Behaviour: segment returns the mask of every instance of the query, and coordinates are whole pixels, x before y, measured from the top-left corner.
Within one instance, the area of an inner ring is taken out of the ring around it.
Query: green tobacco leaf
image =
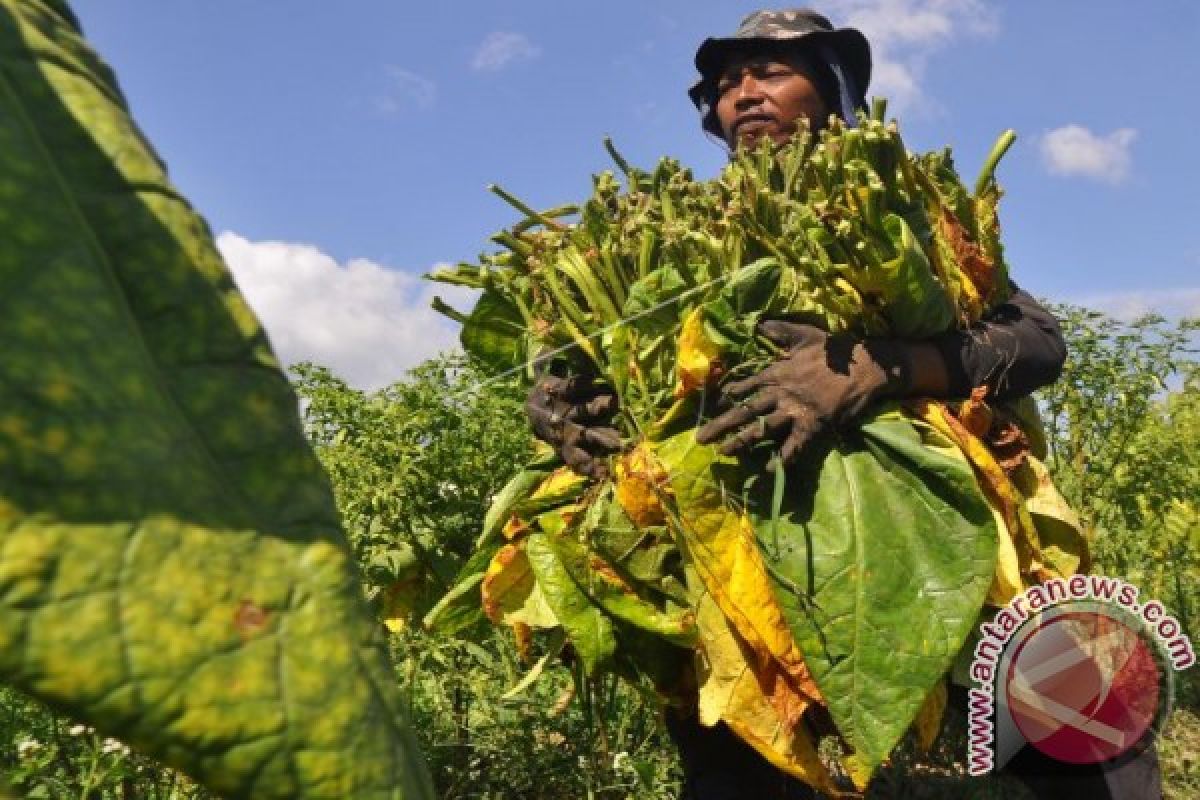
[[[891,213],[884,218],[884,227],[898,256],[882,265],[878,275],[870,275],[871,280],[877,281],[877,288],[888,301],[884,308],[884,314],[891,325],[893,335],[905,337],[926,337],[948,330],[954,319],[954,308],[945,291],[934,277],[933,271],[917,237],[902,217]]]
[[[505,370],[518,366],[523,360],[522,343],[525,331],[525,323],[516,305],[494,290],[485,290],[464,323],[460,336],[463,348],[492,369]]]
[[[514,476],[494,497],[485,516],[482,531],[476,543],[476,547],[482,547],[499,536],[503,527],[519,503],[527,501],[530,495],[552,470],[539,462],[535,462]]]
[[[579,590],[543,533],[532,533],[526,541],[526,553],[538,583],[548,604],[567,632],[570,641],[589,674],[594,674],[612,658],[616,645],[612,621]]]
[[[636,593],[626,576],[622,575],[598,556],[589,553],[586,545],[575,536],[575,530],[563,527],[553,530],[540,519],[546,541],[576,585],[591,601],[613,617],[680,646],[692,646],[697,641],[694,615],[684,610],[662,610]]]
[[[669,302],[688,291],[689,285],[673,266],[661,266],[631,285],[622,312],[625,319],[637,319],[637,330],[645,338],[673,333],[683,316],[681,304]]]
[[[916,424],[894,413],[879,414],[854,432],[848,432],[819,459],[814,458],[788,474],[786,495],[773,537],[769,487],[751,498],[750,509],[787,620],[838,726],[856,752],[857,762],[869,771],[886,759],[919,711],[926,695],[951,665],[973,625],[994,573],[997,542],[995,523],[968,464],[924,447]]]
[[[670,598],[680,605],[687,605],[687,597],[674,591],[684,579],[678,551],[667,527],[651,525],[637,528],[610,491],[595,496],[580,527],[580,537],[585,540],[590,550],[615,567],[634,584],[637,591],[650,593],[657,600]]]
[[[205,224],[168,183],[161,164],[135,127],[110,72],[85,44],[66,5],[48,0],[0,0],[0,339],[6,346],[0,365],[0,679],[189,773],[222,795],[234,798],[430,798],[433,792],[414,738],[407,729],[378,625],[370,617],[326,478],[303,437],[295,399],[259,324],[236,289]]]
[[[736,316],[747,314],[760,314],[776,300],[776,293],[781,280],[782,269],[776,258],[763,258],[741,267],[731,274],[728,281],[722,288],[721,297],[726,299]]]
[[[778,516],[773,513],[774,481],[749,479],[767,473],[762,458],[739,462],[717,457],[712,447],[695,446],[693,432],[682,433],[662,446],[657,453],[673,468],[675,498],[685,518],[712,501],[714,489],[723,493],[725,506],[735,513],[744,499],[770,580],[771,590],[840,731],[869,772],[890,754],[916,715],[930,689],[947,670],[971,628],[992,579],[997,543],[995,523],[968,464],[925,447],[915,424],[893,412],[876,416],[858,431],[844,433],[835,444],[816,442],[797,466],[789,470]],[[732,557],[727,553],[704,553],[705,559]],[[757,606],[745,600],[742,608],[751,616]],[[732,573],[744,581],[745,569]]]

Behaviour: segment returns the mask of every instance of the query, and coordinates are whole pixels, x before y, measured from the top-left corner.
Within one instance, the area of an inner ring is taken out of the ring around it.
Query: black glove
[[[780,457],[785,464],[793,461],[811,440],[831,424],[840,424],[861,414],[875,399],[907,393],[912,368],[906,341],[874,339],[860,340],[847,336],[831,335],[815,326],[778,321],[765,321],[759,324],[759,333],[787,351],[780,359],[750,378],[725,386],[720,407],[729,409],[697,430],[697,440],[706,445],[732,434],[721,447],[722,454],[733,455],[767,438],[781,443]]]
[[[560,377],[545,375],[538,379],[527,398],[525,409],[536,436],[554,447],[565,463],[578,473],[598,478],[605,474],[607,467],[603,457],[621,450],[621,437],[616,429],[604,424],[611,421],[617,409],[617,398],[611,387],[597,382],[587,376]]]

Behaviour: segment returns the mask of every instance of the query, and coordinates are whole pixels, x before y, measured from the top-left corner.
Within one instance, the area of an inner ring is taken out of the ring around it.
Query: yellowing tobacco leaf
[[[668,490],[669,476],[666,470],[644,442],[618,460],[615,470],[616,487],[615,498],[635,525],[640,528],[661,524],[665,521],[664,510],[658,496],[662,492]]]
[[[972,390],[970,397],[959,406],[957,417],[965,429],[976,437],[982,439],[986,437],[992,425],[994,415],[986,400],[988,389],[985,385]]]
[[[577,473],[567,466],[563,466],[552,472],[537,488],[530,497],[530,501],[551,501],[561,499],[565,501],[576,496],[586,481],[586,477]]]
[[[563,511],[566,504],[578,497],[587,486],[587,478],[573,471],[570,467],[562,466],[549,473],[526,498],[514,501],[511,505],[512,512],[500,530],[503,536],[512,543],[519,540],[533,529],[532,523],[536,523],[546,511]]]
[[[982,312],[983,300],[991,295],[995,277],[995,269],[994,264],[981,247],[974,241],[952,210],[942,205],[937,221],[940,233],[952,250],[954,260],[962,273],[962,289],[967,297],[972,319],[977,319]]]
[[[1004,605],[1026,587],[1025,576],[1045,576],[1045,569],[1041,559],[1039,537],[1025,505],[1025,500],[982,440],[973,434],[941,403],[923,400],[913,404],[917,415],[956,445],[971,464],[985,496],[996,517],[999,530],[996,575],[987,600],[994,605]]]
[[[684,319],[679,337],[676,370],[677,378],[673,396],[679,398],[705,385],[713,375],[718,363],[720,352],[718,345],[706,336],[703,326],[704,314],[702,308],[696,308]]]
[[[792,693],[799,693],[819,702],[820,693],[793,638],[768,577],[751,522],[745,514],[728,506],[721,486],[713,480],[711,468],[720,458],[713,447],[695,445],[693,437],[677,437],[664,444],[659,453],[662,462],[670,467],[676,512],[672,517],[673,528],[703,584],[729,620],[734,629],[752,650],[765,675],[767,663],[774,660],[788,686],[776,694],[784,706]]]
[[[998,540],[996,572],[989,590],[987,601],[991,606],[1002,607],[1027,588],[1021,574],[1020,563],[1013,536],[1002,512],[988,496],[989,504],[994,516],[998,531]]]
[[[979,243],[985,258],[993,265],[992,279],[989,300],[994,302],[1007,288],[1007,268],[1004,261],[1002,245],[1000,239],[1000,225],[998,215],[998,205],[1003,192],[994,182],[973,198],[973,206],[980,232]]]
[[[697,677],[699,684],[699,721],[708,728],[722,721],[776,767],[827,793],[837,793],[831,777],[820,760],[813,739],[801,719],[812,699],[793,691],[787,711],[781,715],[778,695],[771,697],[764,690],[763,674],[755,670],[756,653],[740,640],[711,595],[704,593],[697,604],[697,621],[701,631],[701,646],[697,652]],[[765,670],[778,672],[778,665],[769,661]],[[782,684],[786,682],[767,680],[767,684]]]
[[[1090,564],[1089,541],[1081,520],[1056,488],[1047,468],[1041,460],[1029,455],[1013,479],[1026,498],[1026,508],[1038,531],[1042,554],[1047,568],[1062,578],[1087,570]]]
[[[489,565],[482,582],[481,591],[484,612],[493,623],[499,624],[503,622],[515,626],[519,624],[542,628],[551,628],[558,625],[558,621],[547,605],[537,584],[522,544],[507,544],[498,551]]]

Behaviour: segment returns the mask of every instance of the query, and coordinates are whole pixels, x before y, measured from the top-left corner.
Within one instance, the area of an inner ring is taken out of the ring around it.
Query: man
[[[789,350],[789,355],[754,377],[726,388],[731,399],[750,398],[699,430],[701,442],[722,441],[725,454],[740,452],[766,437],[779,441],[784,462],[794,460],[810,440],[828,426],[853,419],[875,401],[888,397],[966,397],[974,387],[987,385],[996,400],[1021,396],[1058,379],[1066,353],[1057,321],[1028,294],[1016,288],[1011,298],[971,331],[953,331],[926,341],[875,339],[860,342],[831,336],[814,327],[778,321],[765,322],[761,332]],[[701,113],[703,130],[720,137],[731,150],[740,142],[750,144],[765,135],[782,144],[804,119],[819,127],[831,112],[853,122],[855,109],[863,108],[872,65],[867,40],[855,29],[834,30],[828,20],[812,11],[751,13],[732,37],[706,39],[695,56],[701,78],[688,93]],[[547,377],[536,385],[526,407],[537,435],[557,446],[568,465],[588,475],[604,468],[601,458],[621,448],[616,430],[602,425],[617,409],[611,392],[583,377],[560,379]],[[846,371],[833,370],[826,353],[839,350],[851,355]]]
[[[786,354],[755,376],[724,387],[728,410],[705,425],[696,434],[701,442],[719,442],[725,454],[741,452],[765,438],[777,441],[784,462],[798,458],[808,443],[829,426],[849,422],[880,399],[910,397],[962,398],[978,386],[987,386],[990,397],[1001,400],[1025,395],[1059,378],[1066,352],[1057,321],[1028,294],[1014,287],[1011,298],[969,331],[952,331],[925,341],[836,337],[812,326],[778,321],[763,322],[759,330],[784,348]],[[825,17],[808,10],[759,12],[748,15],[732,37],[706,39],[694,57],[700,78],[688,93],[701,115],[702,128],[732,149],[768,137],[776,143],[786,142],[804,121],[819,128],[833,112],[853,125],[855,109],[863,108],[871,71],[870,47],[863,34],[854,29],[835,29]],[[704,729],[695,720],[668,715],[668,727],[680,751],[685,771],[684,800],[726,800],[812,797],[808,788],[780,773],[723,727]],[[532,390],[526,408],[536,434],[556,446],[566,462],[579,472],[594,475],[604,471],[604,457],[621,449],[619,433],[606,425],[617,407],[611,390],[584,377],[561,378],[546,376]],[[1041,796],[1150,797],[1154,794],[1109,794],[1098,770],[1072,775],[1066,784],[1040,773],[1061,773],[1068,768],[1027,752],[1019,758],[1029,786]],[[1157,762],[1143,764],[1137,780],[1157,783]]]

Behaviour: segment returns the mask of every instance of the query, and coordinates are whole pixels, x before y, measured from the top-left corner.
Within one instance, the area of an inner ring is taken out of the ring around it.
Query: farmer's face
[[[814,128],[819,127],[830,113],[816,87],[807,75],[804,63],[799,59],[779,54],[746,54],[732,57],[718,78],[716,86],[717,98],[715,112],[725,139],[732,149],[739,143],[751,145],[766,135],[778,144],[784,143],[797,131],[801,119],[807,119]]]

